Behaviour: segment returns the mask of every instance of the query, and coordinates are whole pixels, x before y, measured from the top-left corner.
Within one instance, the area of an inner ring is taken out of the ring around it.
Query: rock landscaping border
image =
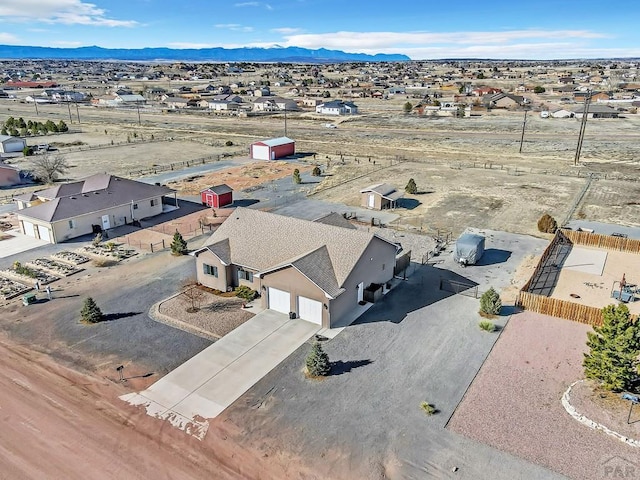
[[[67,251],[61,251],[50,256],[53,260],[65,262],[74,265],[80,265],[85,263],[90,260],[88,257],[75,252]]]
[[[82,271],[83,269],[71,264],[44,258],[37,258],[34,260],[26,263],[27,266],[35,270],[42,270],[57,276],[67,277]]]
[[[34,285],[36,281],[41,285],[46,285],[56,281],[61,278],[52,274],[42,270],[30,267],[35,273],[37,277],[31,277],[24,275],[19,274],[10,268],[2,271],[0,271],[0,275],[15,281],[25,284],[30,285]]]
[[[3,296],[4,300],[9,300],[21,295],[33,289],[32,287],[28,287],[21,283],[5,277],[0,276],[0,294]]]
[[[638,440],[632,439],[612,430],[605,426],[592,420],[578,412],[571,404],[570,393],[574,386],[584,381],[585,380],[578,380],[570,385],[563,395],[561,401],[564,408],[571,417],[590,428],[602,431],[606,434],[611,436],[625,443],[630,446],[640,448],[640,441]]]
[[[138,254],[136,251],[130,248],[125,248],[121,245],[116,245],[112,248],[107,247],[105,244],[99,244],[98,246],[90,245],[83,246],[80,250],[81,254],[85,255],[85,254],[95,258],[112,260],[116,261],[120,261],[131,257]]]

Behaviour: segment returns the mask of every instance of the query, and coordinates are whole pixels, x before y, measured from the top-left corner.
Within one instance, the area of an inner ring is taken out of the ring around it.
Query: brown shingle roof
[[[231,263],[244,266],[259,272],[265,272],[291,265],[299,270],[328,294],[332,296],[339,294],[345,281],[369,244],[376,235],[362,231],[315,222],[239,207],[224,222],[212,235],[204,248],[208,248],[218,255],[219,243],[227,239],[230,250]],[[396,246],[386,240],[380,239],[388,243],[395,250]]]

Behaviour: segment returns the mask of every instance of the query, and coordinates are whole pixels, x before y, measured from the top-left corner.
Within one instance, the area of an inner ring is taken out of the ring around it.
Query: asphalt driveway
[[[243,441],[260,448],[270,456],[286,450],[317,470],[319,478],[488,478],[499,479],[562,478],[548,470],[450,432],[445,426],[497,339],[499,334],[481,331],[478,327],[479,300],[439,290],[440,277],[476,283],[482,290],[492,285],[499,289],[509,285],[514,270],[526,254],[542,250],[546,244],[544,240],[487,231],[487,248],[495,249],[485,263],[476,267],[457,267],[448,253],[443,253],[440,265],[412,266],[412,275],[337,337],[324,343],[333,365],[332,375],[320,382],[306,379],[300,372],[310,344],[303,346],[215,420],[223,422],[232,422],[242,429]],[[429,417],[419,408],[422,401],[434,404],[439,413]],[[501,317],[496,323],[503,325],[509,317]]]

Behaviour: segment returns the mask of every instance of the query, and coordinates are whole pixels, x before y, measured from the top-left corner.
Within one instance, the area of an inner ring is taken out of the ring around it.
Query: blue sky
[[[403,53],[414,59],[451,58],[504,58],[539,59],[640,57],[640,1],[597,2],[590,0],[541,0],[524,2],[496,0],[485,2],[463,0],[438,2],[423,0],[399,3],[377,0],[283,0],[255,1],[185,0],[181,2],[158,0],[0,0],[0,44],[70,47],[96,45],[109,48],[132,48],[155,47],[187,48],[256,46],[267,47],[276,45],[336,49],[351,52],[376,53]]]

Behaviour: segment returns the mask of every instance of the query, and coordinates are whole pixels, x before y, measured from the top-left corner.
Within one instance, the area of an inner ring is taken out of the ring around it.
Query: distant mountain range
[[[248,47],[231,49],[219,48],[187,49],[155,48],[129,49],[112,49],[95,46],[72,48],[60,48],[29,46],[0,45],[0,59],[41,59],[147,61],[250,62],[326,63],[347,62],[386,62],[409,61],[410,57],[400,54],[378,54],[372,55],[357,53],[349,53],[337,50],[329,50],[322,48],[317,50],[295,47],[252,48]]]

